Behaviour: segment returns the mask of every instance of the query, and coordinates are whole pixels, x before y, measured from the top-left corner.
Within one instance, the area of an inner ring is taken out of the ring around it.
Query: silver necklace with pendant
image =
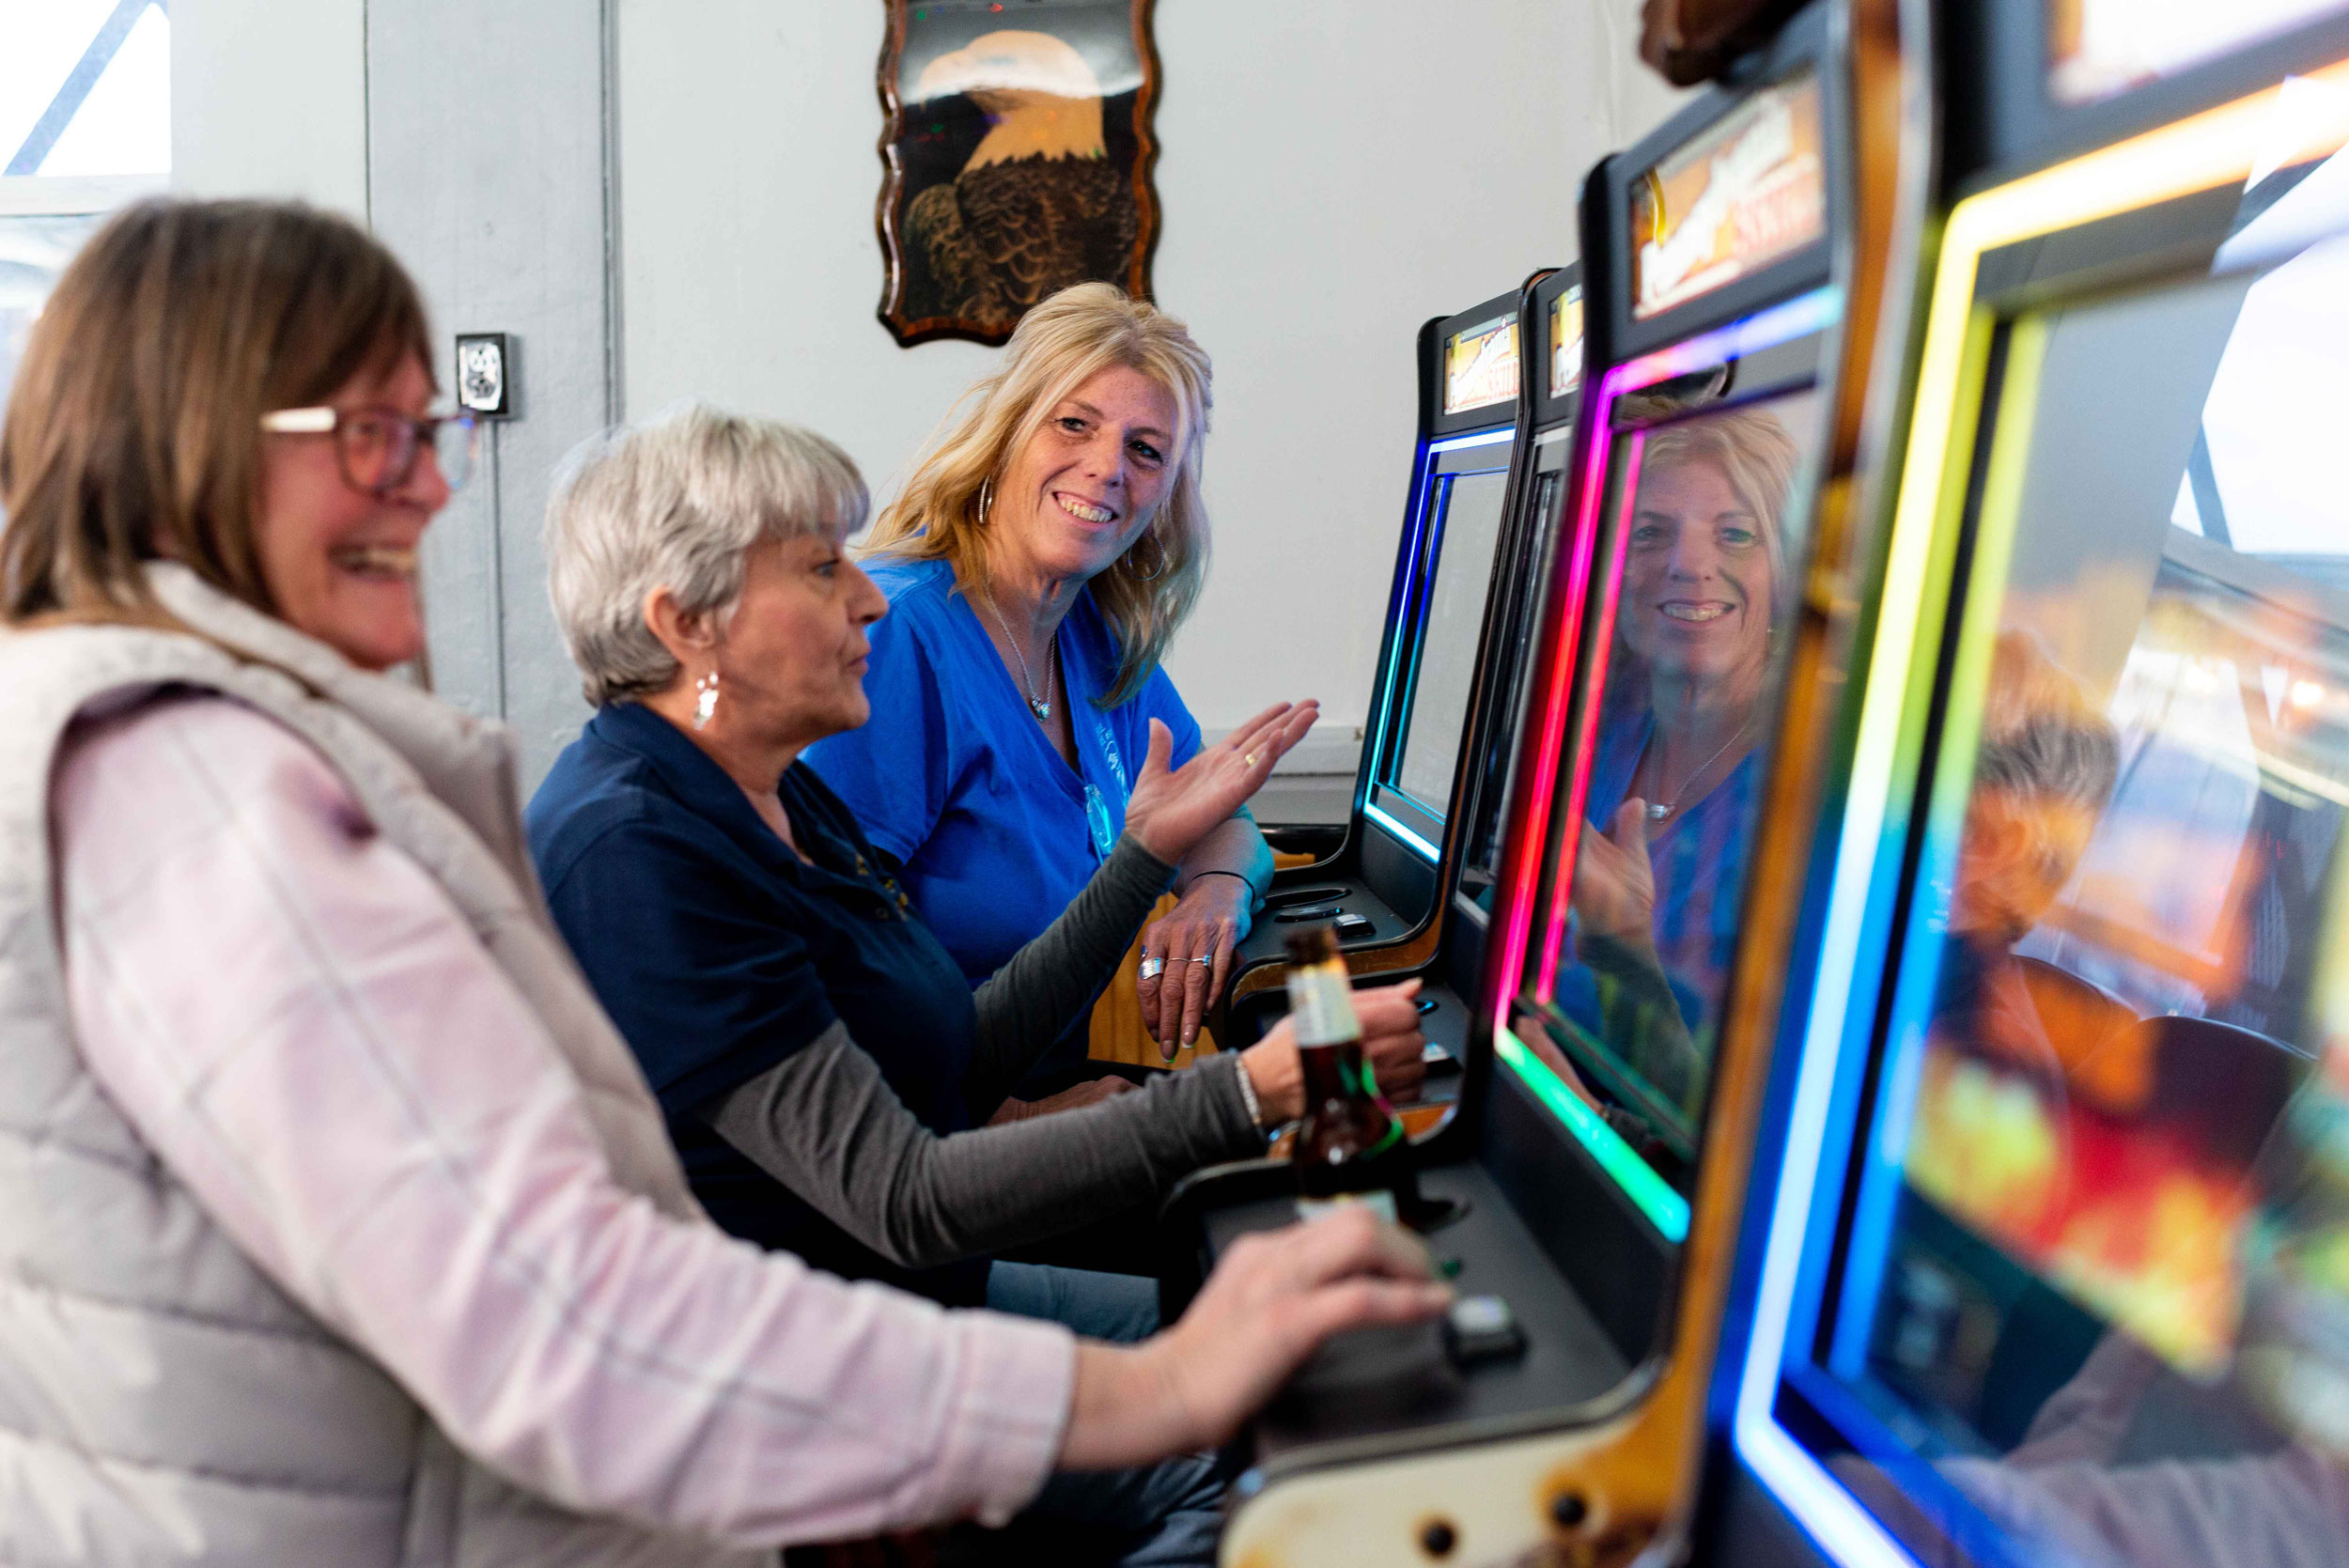
[[[1056,674],[1056,638],[1048,644],[1048,666],[1046,694],[1040,697],[1035,693],[1029,666],[1008,624],[990,596],[986,596],[988,607],[1005,635],[1006,642],[1019,666],[1023,695],[1027,705],[1039,722],[1049,722],[1051,711],[1050,697],[1050,685]]]
[[[1670,801],[1652,801],[1646,805],[1645,812],[1649,821],[1660,823],[1672,815],[1679,807],[1681,796],[1746,733],[1751,722],[1750,718],[1736,729],[1721,746],[1686,777],[1679,790],[1673,792]],[[1658,782],[1661,783],[1661,759],[1658,755]]]

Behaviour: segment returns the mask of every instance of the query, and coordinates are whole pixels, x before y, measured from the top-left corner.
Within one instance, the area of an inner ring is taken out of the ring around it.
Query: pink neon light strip
[[[1536,980],[1535,1000],[1546,1002],[1553,997],[1555,979],[1571,908],[1570,887],[1582,830],[1600,703],[1588,703],[1573,747],[1577,764],[1572,774],[1555,880],[1550,891],[1549,918]],[[1591,682],[1593,691],[1603,691],[1610,656],[1628,530],[1619,526],[1602,583],[1604,587],[1593,645],[1595,650]],[[1637,495],[1644,434],[1635,434],[1630,442],[1621,491],[1627,502]]]
[[[1511,1007],[1522,989],[1525,950],[1559,768],[1563,758],[1563,731],[1579,648],[1575,638],[1587,602],[1595,541],[1595,522],[1610,444],[1601,441],[1594,443],[1593,459],[1575,505],[1568,591],[1553,610],[1548,642],[1554,652],[1548,689],[1545,696],[1532,787],[1526,794],[1517,829],[1518,862],[1507,884],[1512,893],[1503,923],[1505,983],[1496,988],[1495,1028],[1509,1028]],[[1599,420],[1598,430],[1606,428],[1631,365],[1608,372],[1579,417]]]

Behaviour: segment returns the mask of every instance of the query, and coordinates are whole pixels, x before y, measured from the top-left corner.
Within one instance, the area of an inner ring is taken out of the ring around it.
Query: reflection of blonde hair
[[[1703,464],[1719,474],[1741,506],[1754,518],[1770,572],[1770,633],[1773,643],[1783,633],[1796,592],[1782,522],[1798,462],[1797,447],[1778,418],[1763,408],[1748,407],[1723,412],[1703,413],[1647,431],[1641,442],[1641,485],[1662,471]],[[1645,682],[1646,668],[1618,632],[1610,660],[1609,691],[1621,693]],[[1658,418],[1678,411],[1681,405],[1662,398],[1633,396],[1618,404],[1618,415],[1635,420]]]
[[[1659,471],[1705,463],[1719,473],[1739,503],[1755,519],[1772,574],[1772,625],[1779,625],[1792,598],[1791,570],[1781,524],[1799,458],[1795,444],[1780,421],[1765,409],[1748,408],[1696,417],[1650,431],[1642,443],[1641,479]]]
[[[988,517],[981,504],[1024,443],[1035,435],[1055,407],[1093,376],[1113,367],[1132,368],[1166,389],[1176,406],[1171,487],[1150,526],[1129,550],[1089,583],[1092,594],[1120,649],[1117,675],[1097,704],[1111,708],[1130,698],[1153,671],[1197,599],[1208,565],[1209,527],[1201,487],[1202,451],[1211,408],[1211,364],[1182,323],[1104,282],[1064,288],[1027,313],[1011,338],[1000,368],[975,385],[949,417],[902,493],[877,517],[864,549],[871,554],[947,561],[964,592],[986,590]]]

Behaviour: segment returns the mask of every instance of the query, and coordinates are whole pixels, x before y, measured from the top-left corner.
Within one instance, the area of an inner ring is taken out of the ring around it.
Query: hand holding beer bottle
[[[1304,1107],[1292,1155],[1299,1187],[1299,1212],[1303,1219],[1320,1218],[1348,1203],[1363,1203],[1392,1222],[1401,1219],[1411,1191],[1403,1126],[1380,1094],[1369,1067],[1354,1006],[1350,978],[1329,926],[1316,925],[1287,935],[1292,1020],[1304,1090]]]

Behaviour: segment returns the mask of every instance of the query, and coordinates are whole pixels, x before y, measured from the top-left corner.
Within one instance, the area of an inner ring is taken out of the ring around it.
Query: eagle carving
[[[1110,158],[1104,137],[1102,96],[1094,73],[1079,52],[1058,37],[1027,29],[993,31],[929,62],[918,79],[915,97],[923,104],[961,94],[985,114],[988,130],[955,177],[919,191],[904,209],[903,240],[929,274],[917,314],[956,318],[959,324],[1000,340],[1027,310],[1062,287],[1096,279],[1126,284],[1141,222],[1132,172]]]

